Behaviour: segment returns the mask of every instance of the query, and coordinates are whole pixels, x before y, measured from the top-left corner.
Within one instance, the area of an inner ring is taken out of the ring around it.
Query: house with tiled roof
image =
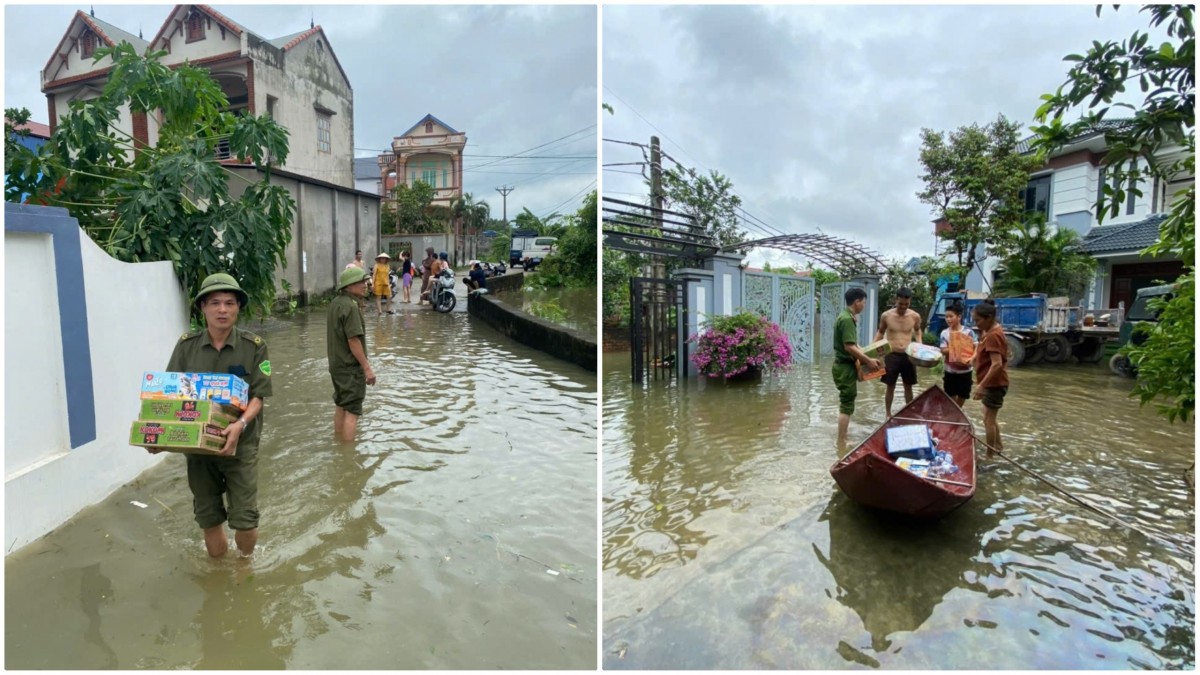
[[[402,134],[393,138],[390,151],[377,156],[378,172],[385,203],[396,185],[402,183],[411,186],[420,180],[435,188],[433,205],[449,207],[463,195],[463,154],[467,140],[465,132],[457,130],[431,114],[427,114]]]
[[[1083,303],[1093,308],[1113,308],[1123,302],[1129,308],[1137,290],[1164,281],[1172,281],[1182,273],[1183,264],[1179,259],[1142,257],[1140,251],[1156,241],[1159,227],[1175,198],[1194,184],[1195,175],[1178,175],[1166,179],[1150,175],[1145,159],[1137,161],[1142,175],[1136,186],[1142,195],[1133,194],[1130,185],[1114,185],[1104,161],[1107,150],[1106,133],[1130,123],[1128,119],[1104,120],[1051,154],[1043,167],[1033,172],[1020,197],[1028,211],[1040,213],[1056,228],[1072,229],[1084,240],[1080,249],[1098,259],[1098,272]],[[985,255],[983,262],[968,276],[966,288],[978,291],[988,290],[997,274],[1000,260]],[[1111,207],[1100,222],[1094,204],[1106,185],[1126,190],[1126,199],[1120,207]],[[1158,159],[1164,165],[1182,157],[1185,149],[1177,146],[1159,154]],[[1024,153],[1031,152],[1032,135],[1022,140],[1018,147]]]
[[[356,189],[354,173],[353,92],[350,81],[321,26],[310,23],[309,28],[269,40],[207,5],[174,5],[148,40],[82,11],[76,11],[41,72],[41,88],[47,98],[51,130],[74,101],[92,99],[101,93],[113,64],[111,57],[94,60],[95,49],[129,43],[140,53],[166,52],[160,61],[171,68],[187,63],[207,70],[227,97],[227,111],[240,115],[267,115],[289,131],[287,162],[271,164],[272,183],[288,191],[296,205],[291,244],[286,255],[287,264],[276,268],[277,288],[290,288],[303,304],[311,296],[332,291],[343,268],[357,250],[379,247],[379,191]],[[126,106],[114,127],[147,146],[156,146],[163,121],[160,112],[131,114]],[[217,147],[217,157],[229,170],[230,193],[236,196],[266,170],[231,155],[227,145]],[[158,25],[162,7],[145,6],[156,15],[145,25]]]
[[[345,187],[353,188],[353,93],[350,82],[320,25],[274,39],[264,38],[207,5],[177,5],[171,9],[155,35],[148,40],[99,19],[92,13],[76,12],[42,71],[41,88],[46,97],[52,129],[72,101],[92,98],[100,94],[113,61],[108,57],[95,62],[92,54],[99,47],[129,42],[138,52],[165,51],[162,62],[171,67],[185,62],[207,69],[229,100],[228,110],[238,114],[267,114],[289,130],[289,155],[281,170]],[[155,114],[137,113],[120,118],[118,129],[149,145],[156,144],[161,121]],[[223,160],[238,163],[222,148]]]

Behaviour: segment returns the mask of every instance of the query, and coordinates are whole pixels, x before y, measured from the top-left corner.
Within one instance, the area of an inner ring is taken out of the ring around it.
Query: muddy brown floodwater
[[[252,559],[208,560],[193,516],[182,456],[171,456],[102,502],[6,559],[5,664],[8,668],[394,669],[594,668],[596,657],[596,376],[512,341],[456,312],[445,315],[413,308],[380,318],[367,315],[368,341],[379,384],[369,388],[357,443],[343,446],[332,442],[332,388],[326,371],[324,310],[250,327],[269,341],[275,394],[267,400],[260,458],[260,546]]]
[[[1015,369],[1000,420],[1007,455],[1152,536],[1143,536],[1084,509],[999,459],[981,475],[974,499],[939,522],[918,524],[864,509],[844,498],[827,472],[835,458],[837,396],[825,361],[754,383],[686,382],[680,386],[630,384],[628,355],[606,353],[603,368],[603,664],[606,669],[848,669],[1042,669],[1195,668],[1194,495],[1182,475],[1196,457],[1193,423],[1171,424],[1127,396],[1133,385],[1100,366],[1035,366]],[[856,445],[884,420],[882,383],[862,383],[850,435]],[[982,410],[976,401],[965,408],[982,436]]]

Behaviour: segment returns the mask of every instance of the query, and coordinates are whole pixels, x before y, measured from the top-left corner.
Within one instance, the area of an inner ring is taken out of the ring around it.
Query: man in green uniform
[[[867,356],[857,344],[857,317],[864,310],[867,293],[861,288],[849,288],[845,294],[846,308],[840,313],[835,321],[833,347],[835,356],[832,372],[834,382],[839,392],[839,410],[837,448],[839,456],[846,453],[846,440],[850,416],[853,412],[857,393],[857,375],[856,362],[861,363],[870,370],[877,370],[882,367],[881,361]]]
[[[357,300],[366,296],[368,273],[360,268],[352,267],[341,272],[337,289],[339,293],[330,305],[327,316],[327,351],[329,372],[334,386],[334,431],[336,436],[345,441],[353,441],[356,431],[358,418],[361,414],[367,384],[375,385],[376,377],[367,359],[363,316]]]
[[[236,545],[243,556],[252,554],[256,544],[259,513],[257,506],[257,455],[262,426],[263,399],[272,393],[271,370],[266,343],[262,338],[236,326],[240,310],[247,304],[248,297],[231,275],[219,273],[204,278],[194,303],[204,316],[206,328],[183,335],[176,345],[167,366],[167,371],[225,373],[237,375],[249,384],[249,401],[242,415],[222,432],[227,439],[224,447],[217,456],[186,454],[188,482],[193,495],[194,518],[203,530],[208,554],[215,559],[228,551],[228,541],[223,525],[227,519],[235,534]]]

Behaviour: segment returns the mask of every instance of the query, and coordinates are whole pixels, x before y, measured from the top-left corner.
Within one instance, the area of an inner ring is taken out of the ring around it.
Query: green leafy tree
[[[24,108],[18,109],[6,107],[4,117],[4,131],[5,135],[4,144],[6,157],[14,155],[21,146],[17,138],[27,138],[30,134],[29,130],[15,128],[25,124],[30,120],[31,114],[29,110]]]
[[[115,47],[96,49],[95,60],[111,55],[115,60],[100,96],[71,102],[49,142],[34,152],[22,147],[5,149],[6,200],[12,201],[27,193],[29,203],[65,207],[93,240],[112,256],[125,262],[170,261],[189,298],[197,292],[202,278],[214,272],[229,272],[237,279],[250,298],[249,312],[261,316],[269,313],[276,296],[274,279],[277,266],[284,266],[296,204],[282,186],[270,184],[270,164],[286,162],[288,151],[287,131],[268,117],[228,113],[228,100],[206,70],[186,64],[170,68],[159,62],[165,51],[141,55],[127,42]],[[125,105],[131,113],[162,114],[159,138],[153,147],[142,145],[115,127]],[[222,166],[214,156],[220,143],[226,144],[232,156],[250,161],[265,170],[258,181]],[[245,181],[246,186],[237,200],[230,197],[229,180]]]
[[[464,193],[461,197],[455,200],[451,207],[453,216],[462,223],[465,232],[477,233],[487,227],[490,217],[490,208],[486,202],[476,201],[472,193]]]
[[[1148,14],[1151,27],[1166,27],[1169,40],[1154,46],[1147,34],[1137,30],[1125,41],[1094,42],[1085,54],[1069,54],[1063,60],[1073,64],[1063,85],[1053,94],[1046,94],[1035,115],[1038,148],[1053,150],[1084,133],[1100,128],[1110,110],[1128,110],[1131,118],[1104,126],[1107,149],[1103,163],[1118,188],[1107,185],[1096,201],[1097,216],[1101,220],[1113,205],[1120,207],[1130,191],[1119,187],[1134,183],[1133,194],[1140,195],[1135,181],[1149,177],[1166,180],[1195,175],[1195,37],[1192,5],[1147,5],[1138,10]],[[1195,184],[1176,194],[1156,243],[1142,252],[1148,256],[1176,256],[1183,261],[1185,272],[1177,281],[1173,299],[1158,305],[1162,314],[1142,345],[1126,347],[1128,355],[1139,371],[1134,393],[1144,404],[1155,401],[1159,411],[1171,421],[1188,418],[1195,410]],[[1115,101],[1135,82],[1144,96],[1140,106]],[[1087,111],[1075,122],[1064,121],[1066,114],[1081,105]]]
[[[534,278],[537,284],[548,286],[594,286],[596,282],[597,217],[598,213],[597,192],[593,191],[585,197],[579,210],[568,219],[556,244],[554,253],[544,259],[537,269],[537,274]]]
[[[392,201],[384,204],[381,215],[381,230],[383,234],[406,234],[430,232],[433,228],[429,210],[436,193],[433,187],[422,181],[416,181],[412,186],[402,183],[392,188]]]
[[[945,219],[949,229],[943,237],[951,241],[956,262],[963,279],[976,262],[981,244],[1003,241],[1024,218],[1024,203],[1018,198],[1021,190],[1027,186],[1030,172],[1042,165],[1043,160],[1035,154],[1021,154],[1018,148],[1019,125],[1000,115],[994,123],[981,127],[973,123],[949,133],[923,129],[920,159],[924,172],[921,176],[925,186],[917,195],[921,202],[931,206],[936,217]]]
[[[747,236],[739,224],[738,210],[741,205],[741,198],[733,192],[733,184],[727,177],[713,170],[707,176],[688,170],[673,168],[664,171],[662,177],[663,196],[668,209],[687,214],[714,239],[720,247],[730,247],[746,240]]]
[[[1049,225],[1041,213],[1032,215],[1017,228],[998,253],[1002,256],[1003,273],[994,284],[994,295],[1011,297],[1040,292],[1053,296],[1066,296],[1076,301],[1085,294],[1097,267],[1096,259],[1077,250],[1081,241],[1077,233],[1068,229],[1056,230]]]

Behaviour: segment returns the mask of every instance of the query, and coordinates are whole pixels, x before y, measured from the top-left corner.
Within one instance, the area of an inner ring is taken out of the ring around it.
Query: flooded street
[[[921,524],[867,510],[845,499],[827,471],[835,459],[837,399],[827,360],[754,383],[701,382],[630,384],[628,353],[606,353],[603,368],[603,666],[608,669],[963,669],[1194,668],[1195,620],[1194,495],[1182,476],[1196,455],[1193,423],[1172,424],[1128,397],[1133,382],[1112,376],[1105,366],[1036,366],[1012,369],[1010,391],[999,416],[1006,454],[1085,500],[1114,513],[1152,538],[1113,524],[997,458],[983,471],[974,498],[939,522]],[[858,444],[884,419],[882,383],[862,383],[850,430],[851,444]],[[970,401],[965,409],[982,437],[982,409]],[[918,369],[924,385],[931,384],[927,369]],[[898,387],[896,410],[903,405],[902,387]]]
[[[538,289],[526,287],[516,291],[508,291],[496,294],[494,298],[531,314],[570,328],[582,331],[590,335],[595,335],[597,326],[596,316],[597,298],[597,288],[566,288]]]
[[[259,476],[260,544],[252,560],[231,553],[219,561],[209,561],[192,510],[183,457],[175,455],[42,539],[6,559],[6,663],[7,668],[390,669],[594,668],[596,649],[596,376],[508,339],[458,311],[444,315],[411,305],[388,317],[366,316],[369,352],[379,383],[368,390],[356,444],[336,444],[332,436],[332,388],[326,368],[324,309],[248,327],[269,342],[275,394],[266,401]]]

